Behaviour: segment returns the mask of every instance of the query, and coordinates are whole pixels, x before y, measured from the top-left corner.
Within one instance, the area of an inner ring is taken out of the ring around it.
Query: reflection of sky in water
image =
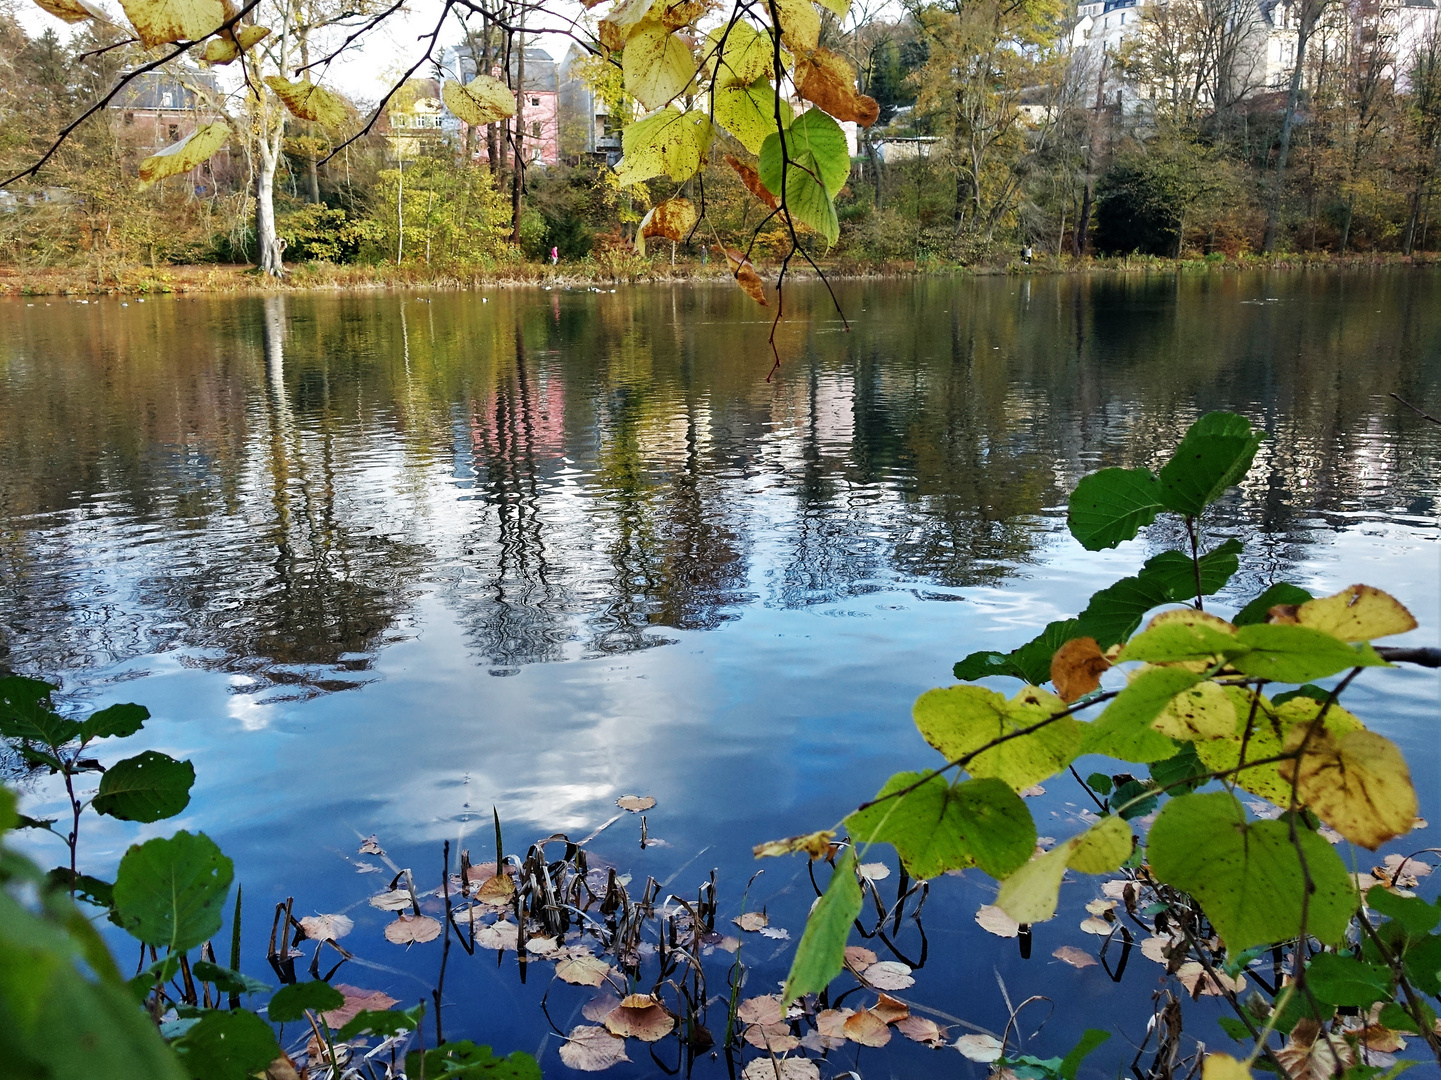
[[[1386,398],[1391,389],[1437,412],[1437,278],[1412,276],[1169,286],[928,282],[842,290],[860,318],[848,339],[805,307],[785,331],[795,358],[766,386],[750,362],[767,329],[723,291],[649,290],[599,297],[437,297],[428,306],[392,299],[177,302],[22,314],[0,336],[0,437],[14,466],[0,482],[0,641],[17,670],[61,677],[78,702],[143,701],[155,715],[140,742],[196,761],[197,797],[181,820],[145,828],[87,822],[87,858],[103,873],[135,837],[204,828],[234,856],[255,911],[288,894],[302,910],[350,910],[367,964],[349,980],[413,997],[438,958],[377,946],[380,916],[363,905],[379,879],[349,865],[357,837],[376,832],[394,858],[429,881],[446,837],[491,852],[490,807],[498,805],[513,847],[556,829],[580,836],[607,819],[627,791],[656,796],[649,829],[667,843],[642,852],[630,817],[597,841],[602,856],[688,892],[715,865],[730,908],[738,908],[755,841],[830,824],[893,772],[931,760],[909,720],[909,704],[970,650],[1011,646],[1138,565],[1169,538],[1162,527],[1112,553],[1084,554],[1063,530],[1065,492],[1097,464],[1154,461],[1201,408],[1241,407],[1273,431],[1242,491],[1213,512],[1209,533],[1250,535],[1238,582],[1215,602],[1224,611],[1281,577],[1324,591],[1367,580],[1403,596],[1422,623],[1413,640],[1434,645],[1438,629],[1437,434]],[[1126,1015],[1139,1035],[1153,972],[1136,968],[1122,985],[1051,962],[1050,949],[1073,939],[1089,886],[1068,888],[1059,924],[1037,934],[1036,960],[1020,963],[1014,945],[974,932],[968,913],[988,896],[983,878],[940,882],[928,904],[931,957],[912,997],[999,1026],[994,967],[1015,998],[1064,986],[1094,1002],[1095,1015],[1057,1017],[1054,1052],[1077,1027]],[[1435,821],[1437,675],[1369,671],[1351,695],[1354,710],[1402,744]],[[545,1031],[533,1005],[543,990],[478,962],[452,964],[453,1027],[527,1047]],[[811,894],[802,867],[774,861],[751,893],[795,934]],[[1074,832],[1078,795],[1061,783],[1032,804],[1042,835]],[[1292,290],[1310,321],[1269,306],[1242,305],[1246,292]],[[893,1042],[888,1060],[904,1071],[938,1059]],[[753,973],[758,993],[785,969],[787,944]],[[32,789],[42,812],[58,793],[44,782]]]

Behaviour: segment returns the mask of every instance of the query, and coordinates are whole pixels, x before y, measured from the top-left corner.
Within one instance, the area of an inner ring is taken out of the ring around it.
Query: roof
[[[559,88],[559,76],[557,64],[548,52],[534,45],[524,48],[524,89],[528,91],[556,93]],[[454,65],[463,79],[469,81],[476,74],[476,63],[466,44],[462,43],[454,48]],[[512,80],[518,66],[519,56],[512,53],[510,64]]]
[[[192,87],[205,87],[213,91],[219,90],[214,73],[192,70],[183,72],[183,80],[171,74],[159,72],[147,72],[139,75],[124,87],[109,104],[110,108],[126,110],[189,111],[202,107],[199,96]]]

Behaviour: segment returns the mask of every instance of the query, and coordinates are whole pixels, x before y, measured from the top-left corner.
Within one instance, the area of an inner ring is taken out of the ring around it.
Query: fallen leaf
[[[609,965],[602,959],[588,955],[576,957],[568,957],[556,964],[556,976],[569,984],[597,987],[603,984],[610,971]]]
[[[1142,955],[1151,960],[1164,966],[1169,964],[1170,957],[1168,953],[1176,947],[1177,943],[1168,936],[1157,935],[1146,939],[1141,945]]]
[[[1099,688],[1101,675],[1112,666],[1093,637],[1080,637],[1067,642],[1053,655],[1050,667],[1051,680],[1061,698],[1067,702],[1071,702]]]
[[[786,1053],[799,1047],[802,1041],[793,1034],[788,1023],[782,1022],[767,1024],[750,1024],[745,1028],[742,1036],[745,1041],[758,1048],[772,1054]]]
[[[1354,1050],[1342,1039],[1320,1037],[1321,1027],[1314,1019],[1304,1018],[1296,1023],[1287,1042],[1283,1048],[1274,1053],[1293,1080],[1326,1080],[1350,1068],[1354,1061]]]
[[[835,834],[834,830],[824,830],[814,833],[794,836],[757,845],[752,849],[755,858],[774,857],[801,851],[807,852],[813,860],[825,857],[829,850]]]
[[[895,1023],[896,1030],[908,1039],[934,1047],[939,1047],[945,1045],[948,1034],[947,1030],[929,1019],[915,1016],[909,1016]]]
[[[709,953],[711,949],[719,949],[722,951],[733,954],[739,949],[741,943],[739,938],[727,935],[717,935],[717,939],[712,946],[707,947],[706,952]]]
[[[624,998],[604,1019],[603,1024],[612,1034],[622,1037],[634,1037],[645,1042],[658,1041],[673,1030],[676,1022],[674,1017],[661,1003],[651,996],[642,994],[633,994]]]
[[[980,908],[976,913],[975,920],[982,928],[997,936],[1011,938],[1018,936],[1019,930],[1019,924],[1000,908],[993,905],[988,905]]]
[[[768,917],[762,912],[746,912],[732,920],[742,931],[755,932],[760,930],[768,925]]]
[[[440,936],[442,927],[438,920],[424,915],[417,916],[413,915],[399,914],[396,919],[387,925],[384,932],[386,939],[396,944],[411,944],[428,942]]]
[[[378,835],[372,834],[361,843],[358,853],[361,854],[381,856],[385,854],[378,841]]]
[[[1196,961],[1188,961],[1180,966],[1174,974],[1192,997],[1203,996],[1222,996],[1226,990],[1238,995],[1244,992],[1247,984],[1243,976],[1232,978],[1217,970],[1214,978],[1207,974],[1203,965]]]
[[[902,990],[914,985],[914,980],[911,976],[911,969],[908,965],[895,961],[881,961],[866,968],[860,977],[862,981],[877,990]]]
[[[742,1073],[742,1080],[819,1080],[819,1070],[814,1063],[804,1058],[758,1058],[747,1065]]]
[[[887,1023],[872,1010],[863,1008],[857,1011],[844,1022],[843,1029],[846,1038],[861,1045],[875,1047],[884,1046],[890,1041],[891,1033]]]
[[[385,911],[399,911],[412,907],[412,900],[410,892],[404,888],[383,892],[369,898],[370,905]]]
[[[1099,936],[1108,936],[1115,930],[1115,925],[1105,919],[1092,917],[1082,921],[1079,926],[1083,932]]]
[[[876,1005],[871,1007],[871,1012],[888,1024],[894,1024],[910,1015],[909,1005],[884,993],[880,993]]]
[[[854,972],[859,973],[877,962],[877,954],[871,950],[860,946],[847,946],[844,951],[844,963]]]
[[[1104,896],[1120,901],[1124,899],[1126,887],[1133,883],[1125,879],[1114,879],[1102,883],[1101,890]]]
[[[582,1006],[581,1013],[583,1017],[596,1023],[602,1023],[605,1019],[621,1002],[620,996],[606,986]]]
[[[857,868],[860,876],[872,881],[884,880],[890,876],[890,870],[886,865],[878,862],[861,864]]]
[[[959,1037],[954,1045],[962,1055],[970,1060],[981,1063],[989,1063],[997,1060],[1004,1054],[1004,1045],[993,1036],[982,1034],[970,1034]]]
[[[783,928],[767,927],[762,929],[758,932],[765,937],[778,940],[789,940],[789,931]]]
[[[1117,906],[1116,900],[1097,900],[1089,901],[1086,905],[1086,910],[1092,915],[1098,917],[1102,917],[1106,912],[1114,910]]]
[[[292,1060],[283,1053],[280,1057],[276,1058],[267,1066],[263,1075],[263,1080],[301,1080],[300,1074]]]
[[[1023,798],[1029,798],[1038,797],[1045,794],[1046,790],[1042,785],[1034,784],[1022,790],[1018,794]]]
[[[625,1051],[625,1041],[599,1026],[580,1025],[572,1029],[559,1051],[562,1062],[569,1067],[581,1071],[602,1071],[629,1059]]]
[[[528,940],[526,944],[527,953],[544,956],[557,952],[559,947],[555,937],[535,937]]]
[[[305,916],[298,921],[304,930],[308,939],[318,941],[335,941],[347,935],[354,927],[353,921],[347,916],[338,914]]]
[[[825,1035],[816,1030],[811,1030],[799,1040],[801,1046],[818,1054],[822,1054],[829,1050],[838,1049],[845,1045],[845,1039]]]
[[[855,1011],[848,1008],[822,1010],[816,1014],[817,1031],[828,1039],[845,1039],[844,1024]]]
[[[1053,951],[1052,956],[1074,967],[1080,969],[1097,965],[1097,961],[1091,954],[1073,946],[1063,945]]]
[[[513,923],[503,920],[477,928],[475,932],[475,940],[477,945],[488,949],[518,951],[518,927]]]
[[[345,1003],[339,1008],[321,1013],[320,1016],[328,1027],[338,1029],[342,1027],[362,1011],[387,1011],[399,1001],[380,991],[365,990],[346,984],[334,984],[334,989],[340,992],[345,998]]]
[[[764,1025],[784,1022],[784,1012],[779,995],[766,995],[745,1000],[739,1004],[736,1015],[742,1022],[749,1024]]]
[[[645,797],[633,795],[626,795],[616,799],[616,804],[620,809],[635,813],[648,810],[656,806],[656,800],[651,797]]]
[[[481,902],[496,906],[503,906],[509,903],[515,894],[515,884],[509,873],[497,873],[486,880],[480,887],[476,895]]]

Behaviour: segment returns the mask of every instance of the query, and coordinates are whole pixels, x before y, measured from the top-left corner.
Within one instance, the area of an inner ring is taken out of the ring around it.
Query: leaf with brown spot
[[[645,1042],[655,1042],[670,1033],[675,1027],[675,1018],[661,1003],[651,996],[642,994],[633,994],[624,998],[604,1019],[604,1026],[613,1034],[623,1038],[634,1037]]]
[[[653,808],[656,804],[656,799],[647,796],[625,795],[616,800],[616,805],[623,810],[634,813],[646,811]]]
[[[747,189],[772,210],[778,209],[779,203],[775,196],[762,183],[756,169],[732,155],[727,154],[725,160],[739,176]]]
[[[936,1048],[944,1046],[948,1037],[948,1030],[929,1019],[915,1016],[908,1016],[895,1024],[897,1031],[910,1040]]]
[[[844,951],[844,964],[854,972],[859,973],[877,962],[877,954],[873,951],[860,946],[847,946]]]
[[[714,246],[713,250],[726,257],[732,268],[732,276],[744,291],[761,306],[769,306],[765,297],[763,284],[750,260],[739,252]]]
[[[90,18],[94,18],[106,23],[111,22],[101,10],[85,0],[36,0],[37,5],[50,14],[68,23],[76,23]]]
[[[556,965],[556,976],[567,983],[595,987],[602,986],[610,972],[610,966],[603,960],[593,956],[584,955],[567,957]]]
[[[863,127],[870,127],[879,118],[879,105],[874,99],[859,93],[856,87],[856,75],[847,60],[825,48],[798,51],[793,73],[798,95],[818,106],[837,120],[843,122],[852,121]]]
[[[651,208],[642,219],[637,230],[635,248],[639,254],[645,255],[645,238],[657,236],[681,243],[689,236],[697,221],[696,210],[691,201],[683,197],[676,197],[662,202]]]
[[[199,41],[217,30],[230,17],[222,0],[121,0],[121,6],[145,48],[178,41]]]
[[[440,936],[442,927],[439,921],[428,916],[399,914],[397,919],[386,926],[384,933],[386,939],[393,943],[406,945],[429,942]]]
[[[871,1012],[888,1024],[894,1024],[910,1015],[909,1005],[884,993],[879,993],[877,1005],[871,1007]]]
[[[1417,814],[1417,798],[1404,757],[1395,744],[1373,732],[1362,730],[1337,736],[1315,724],[1293,727],[1285,743],[1286,751],[1295,751],[1305,743],[1305,753],[1301,760],[1280,763],[1281,777],[1294,782],[1297,797],[1348,840],[1373,850],[1388,840],[1408,833]]]
[[[779,995],[766,995],[745,1000],[739,1004],[736,1015],[743,1023],[762,1025],[781,1023],[785,1020],[784,1012]]]
[[[515,894],[515,883],[509,873],[499,873],[490,877],[481,885],[476,894],[478,899],[484,903],[496,906],[508,904]]]
[[[1080,637],[1067,642],[1053,654],[1050,668],[1051,680],[1061,698],[1067,702],[1071,702],[1099,688],[1101,674],[1112,666],[1110,661],[1105,657],[1096,640],[1091,637]]]
[[[338,95],[306,79],[292,83],[280,76],[267,76],[264,81],[282,101],[290,112],[298,118],[333,128],[343,125],[349,117],[345,101]]]
[[[299,923],[304,930],[308,939],[316,941],[335,941],[347,935],[354,927],[353,921],[345,915],[333,914],[329,915],[306,916],[300,919]]]
[[[756,932],[769,925],[767,916],[761,912],[746,912],[732,920],[741,930],[749,932]]]
[[[629,1059],[625,1051],[625,1040],[598,1026],[580,1025],[571,1030],[566,1040],[558,1050],[563,1063],[570,1068],[582,1071],[602,1071]]]
[[[751,1024],[746,1027],[742,1036],[745,1041],[758,1048],[772,1054],[786,1053],[797,1048],[801,1044],[801,1040],[793,1034],[789,1024],[781,1022],[769,1024]]]
[[[1080,969],[1097,965],[1097,961],[1091,954],[1073,946],[1063,945],[1054,950],[1052,956],[1076,968]]]
[[[844,1022],[843,1029],[846,1038],[861,1045],[875,1047],[885,1046],[890,1040],[891,1032],[885,1021],[872,1010],[863,1008],[857,1011]]]
[[[1233,979],[1219,970],[1215,971],[1214,977],[1208,973],[1203,965],[1196,961],[1187,961],[1176,970],[1175,975],[1192,997],[1209,996],[1224,996],[1227,991],[1237,995],[1243,994],[1247,984],[1243,975]]]
[[[1370,586],[1356,584],[1330,597],[1318,598],[1299,605],[1282,605],[1271,608],[1268,614],[1268,623],[1297,624],[1321,631],[1348,642],[1359,642],[1406,632],[1417,627],[1416,620],[1405,606],[1385,592]]]
[[[334,988],[344,996],[345,1002],[341,1007],[321,1013],[320,1016],[327,1026],[334,1029],[339,1029],[363,1011],[386,1011],[399,1002],[382,991],[373,991],[361,989],[348,984],[334,984]]]
[[[753,849],[753,855],[757,858],[778,856],[803,851],[810,855],[812,860],[826,857],[835,835],[835,830],[823,830],[815,833],[795,836],[756,845]]]
[[[230,128],[222,121],[215,121],[200,127],[183,139],[146,158],[140,163],[138,174],[143,186],[153,183],[165,178],[186,173],[202,164],[225,146],[230,136]]]

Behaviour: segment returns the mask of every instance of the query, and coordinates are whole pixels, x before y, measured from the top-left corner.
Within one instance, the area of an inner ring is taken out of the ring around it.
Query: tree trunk
[[[521,210],[524,168],[524,105],[525,101],[524,56],[525,50],[522,13],[522,31],[519,37],[516,65],[516,103],[514,147],[514,158],[512,176],[512,230],[511,243],[518,245],[521,241]]]
[[[1272,192],[1270,196],[1262,248],[1264,254],[1274,254],[1285,183],[1285,172],[1303,77],[1306,45],[1324,0],[1302,0],[1298,29],[1296,53],[1281,133]]]
[[[1083,195],[1082,205],[1078,214],[1074,235],[1073,252],[1078,258],[1085,253],[1087,248],[1089,228],[1092,213],[1094,193],[1094,180],[1088,173]]]
[[[256,230],[259,249],[258,262],[261,270],[269,276],[280,277],[283,273],[283,246],[277,232],[273,197],[278,154],[266,152],[269,148],[262,145],[256,185]]]
[[[321,203],[318,175],[317,161],[313,158],[307,158],[307,168],[310,202],[317,204]]]
[[[1354,212],[1354,194],[1348,198],[1344,222],[1339,243],[1339,253],[1344,255],[1348,251],[1349,238]]]

